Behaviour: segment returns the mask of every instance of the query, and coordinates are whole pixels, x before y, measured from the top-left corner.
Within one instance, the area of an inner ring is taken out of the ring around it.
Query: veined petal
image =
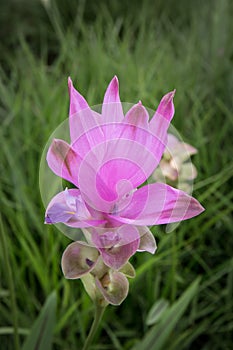
[[[124,117],[123,111],[120,99],[119,92],[119,85],[117,77],[115,76],[111,81],[105,93],[105,94],[102,107],[102,117],[103,121],[107,123],[118,122],[122,121]]]
[[[145,181],[151,174],[157,161],[153,153],[141,144],[132,140],[120,138],[111,140],[105,143],[100,144],[90,151],[82,162],[80,166],[78,177],[78,181],[80,190],[84,199],[89,205],[97,210],[106,212],[106,213],[118,211],[128,203],[130,195],[134,189]]]
[[[144,106],[142,104],[140,100],[139,103],[135,105],[127,112],[125,117],[124,122],[126,122],[130,125],[134,126],[136,130],[136,127],[140,127],[143,128],[148,129],[149,114],[148,113]]]
[[[112,231],[108,231],[100,234],[96,231],[92,236],[92,240],[93,242],[100,252],[104,262],[106,265],[116,270],[120,269],[121,267],[125,265],[131,256],[136,252],[139,247],[140,237],[137,228],[133,226],[123,225],[119,229]]]
[[[130,278],[134,278],[136,275],[135,269],[134,268],[130,262],[128,262],[118,271],[122,273],[127,277]]]
[[[77,114],[81,111],[87,109],[89,109],[89,106],[87,102],[83,96],[74,88],[71,78],[69,76],[68,81],[68,85],[70,100],[69,116],[71,117],[72,115]]]
[[[184,192],[162,183],[158,183],[145,186],[137,190],[133,195],[130,203],[126,209],[114,216],[115,219],[127,224],[140,225],[146,225],[165,224],[185,220],[200,214],[204,209],[198,201]]]
[[[174,108],[173,99],[176,91],[174,89],[173,91],[166,94],[162,99],[157,109],[156,114],[158,114],[162,115],[165,118],[170,121],[173,117],[175,109]],[[155,114],[155,119],[156,117],[156,115]]]
[[[100,280],[96,278],[96,285],[99,289],[104,297],[110,304],[115,305],[120,305],[127,296],[129,287],[129,283],[127,279],[124,275],[123,273],[115,271],[110,270],[108,274],[107,274]]]
[[[90,246],[86,243],[77,241],[70,244],[65,250],[62,256],[62,261],[61,263],[64,276],[68,279],[75,279],[79,278],[93,270],[97,262],[99,255],[98,250]]]
[[[157,155],[159,159],[160,160],[164,151],[165,147],[167,143],[167,131],[169,127],[171,119],[173,118],[174,112],[174,108],[173,99],[175,92],[175,90],[174,90],[163,97],[156,111],[149,124],[149,126],[151,133],[155,136],[158,141],[156,147]]]
[[[84,201],[83,201],[79,190],[75,189],[67,189],[64,191],[59,193],[52,199],[47,208],[45,216],[45,223],[49,224],[62,223],[66,224],[68,226],[74,227],[78,227],[82,228],[83,227],[98,226],[106,222],[103,220],[97,220],[92,217],[86,206]]]
[[[80,163],[81,158],[79,156],[71,146],[62,140],[54,139],[48,151],[47,156],[47,161],[50,168],[56,175],[65,179],[78,186],[78,170]]]
[[[145,121],[144,126],[137,126],[132,123],[126,121],[122,122],[101,124],[101,131],[98,125],[80,136],[72,145],[73,149],[84,159],[86,157],[92,157],[92,166],[96,164],[98,165],[105,160],[106,156],[109,157],[109,156],[113,142],[115,148],[114,153],[118,153],[121,159],[126,154],[125,149],[131,148],[130,153],[136,152],[142,163],[142,159],[145,158],[145,153],[150,153],[154,159],[150,163],[150,172],[147,176],[147,178],[160,162],[164,145],[159,138],[148,130],[147,113],[143,106],[138,107],[134,106],[135,112],[137,115],[136,110],[143,110],[143,114],[142,118]],[[143,152],[140,158],[138,152],[140,151],[133,149],[141,147],[140,153]],[[124,142],[124,148],[120,147]],[[131,121],[131,118],[127,119]],[[126,146],[128,142],[128,147]],[[143,183],[145,180],[142,180]]]
[[[99,140],[101,139],[103,142],[103,133],[100,124],[100,120],[101,116],[97,113],[91,110],[87,102],[81,94],[73,87],[72,81],[69,77],[68,83],[70,98],[70,106],[69,117],[70,133],[71,143],[74,144],[77,139],[84,134],[84,140],[87,146],[87,150],[90,150],[96,143],[96,139]],[[92,134],[88,134],[87,131],[94,129],[94,131]]]
[[[117,76],[114,76],[110,83],[109,84],[106,90],[103,102],[103,104],[113,103],[117,102],[115,103],[122,102],[120,101],[119,90],[119,84]]]
[[[144,226],[140,227],[138,227],[138,228],[140,235],[140,244],[138,250],[140,252],[146,251],[152,254],[154,254],[157,248],[156,242],[154,236],[148,227]]]

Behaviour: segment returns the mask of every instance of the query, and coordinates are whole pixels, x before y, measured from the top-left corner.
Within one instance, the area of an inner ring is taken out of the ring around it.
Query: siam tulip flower
[[[173,186],[183,190],[188,193],[190,193],[192,189],[192,181],[197,177],[197,171],[195,167],[190,160],[190,156],[197,153],[197,149],[190,145],[181,141],[175,136],[169,133],[168,134],[168,141],[161,161],[158,168],[154,172],[152,176],[155,181],[162,182],[166,182]]]
[[[101,278],[96,275],[95,267],[98,260],[104,266],[103,270],[107,273],[105,281],[117,281],[114,286],[122,281],[121,269],[127,264],[130,257],[138,251],[147,251],[154,254],[156,247],[155,238],[147,226],[176,222],[191,218],[201,213],[204,209],[197,200],[186,193],[163,183],[144,184],[159,164],[167,142],[167,131],[174,114],[173,98],[176,91],[170,92],[163,97],[151,121],[147,111],[141,102],[137,103],[124,115],[119,95],[118,80],[114,77],[107,88],[104,98],[101,114],[92,110],[84,98],[74,87],[70,78],[68,82],[70,98],[69,123],[71,140],[70,144],[62,140],[54,139],[48,151],[47,158],[48,165],[54,173],[73,184],[77,188],[67,189],[57,194],[47,206],[45,222],[49,224],[63,223],[68,226],[83,229],[88,246],[93,246],[93,253],[98,259],[93,260],[86,257],[85,273],[86,289],[89,282],[93,284],[93,277],[96,289],[104,295],[106,289]],[[79,255],[87,253],[87,249],[82,247],[81,253],[80,242],[74,242],[72,247],[77,246],[71,254],[72,259],[65,253],[63,260],[63,266],[80,262]],[[80,278],[80,274],[76,273],[76,278]]]

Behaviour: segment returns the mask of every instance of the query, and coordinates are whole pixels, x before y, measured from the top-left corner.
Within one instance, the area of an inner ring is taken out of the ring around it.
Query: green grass
[[[115,74],[119,77],[122,101],[135,103],[140,99],[146,107],[155,108],[163,94],[173,89],[177,89],[175,100],[176,112],[173,123],[185,140],[197,148],[199,152],[193,159],[198,171],[193,193],[207,210],[200,216],[180,224],[174,233],[166,234],[163,227],[152,228],[158,243],[158,250],[154,257],[146,253],[139,253],[131,260],[137,271],[137,278],[131,281],[129,295],[121,307],[108,307],[93,349],[131,349],[146,333],[150,327],[146,325],[147,314],[157,299],[165,298],[173,305],[196,277],[201,276],[200,287],[188,308],[167,340],[164,349],[193,349],[215,350],[232,348],[233,314],[233,269],[232,248],[233,244],[232,135],[232,96],[233,80],[232,65],[233,49],[232,4],[230,0],[198,2],[191,2],[182,9],[183,0],[179,3],[170,0],[164,5],[162,1],[137,3],[137,6],[110,3],[100,2],[98,12],[93,4],[88,18],[88,2],[78,2],[78,11],[70,23],[64,19],[53,4],[46,22],[40,22],[52,30],[37,36],[37,48],[22,31],[12,49],[7,49],[1,58],[2,62],[0,85],[1,151],[0,174],[1,179],[0,194],[2,220],[0,254],[0,342],[3,349],[8,350],[17,349],[17,328],[21,344],[24,340],[50,292],[56,289],[58,297],[57,320],[53,342],[54,350],[81,349],[92,320],[93,307],[80,282],[65,280],[60,269],[61,255],[70,240],[53,227],[44,225],[44,209],[40,196],[38,183],[40,158],[47,140],[51,133],[67,116],[68,105],[67,76],[71,76],[75,85],[92,105],[101,103],[107,84]]]

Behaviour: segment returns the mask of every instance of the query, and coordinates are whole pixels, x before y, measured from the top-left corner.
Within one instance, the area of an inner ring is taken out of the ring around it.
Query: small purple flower
[[[156,249],[156,245],[153,235],[146,226],[176,222],[191,218],[201,213],[204,209],[197,200],[184,192],[162,183],[158,183],[143,185],[152,174],[159,164],[167,142],[167,131],[174,114],[173,98],[176,91],[170,92],[163,97],[151,121],[147,111],[141,102],[135,105],[124,115],[119,93],[117,77],[114,77],[107,88],[104,98],[101,115],[92,110],[86,101],[73,86],[71,79],[68,80],[70,99],[69,122],[71,143],[69,144],[62,140],[53,140],[47,155],[48,165],[54,173],[75,185],[77,189],[68,189],[56,195],[50,202],[46,211],[45,222],[49,224],[61,222],[69,226],[83,229],[88,243],[97,251],[108,271],[112,271],[104,281],[111,281],[115,285],[117,281],[125,278],[117,274],[136,251],[147,251],[154,253]],[[96,261],[87,256],[85,262],[84,270],[88,275],[95,267]],[[94,283],[104,293],[105,289],[98,278]]]

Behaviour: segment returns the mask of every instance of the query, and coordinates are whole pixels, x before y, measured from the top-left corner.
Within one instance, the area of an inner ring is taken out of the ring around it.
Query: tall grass
[[[48,9],[48,23],[53,33],[44,34],[36,51],[24,35],[20,35],[16,47],[4,55],[0,81],[1,153],[0,171],[1,181],[0,189],[1,215],[4,229],[1,228],[0,264],[0,341],[2,349],[15,349],[15,327],[22,343],[49,293],[56,289],[58,296],[57,322],[54,337],[54,349],[80,349],[89,329],[93,307],[80,282],[65,280],[60,269],[61,254],[70,240],[53,227],[44,225],[44,210],[40,197],[38,185],[39,163],[43,148],[50,134],[67,116],[68,105],[67,76],[71,75],[76,86],[92,105],[101,103],[106,86],[114,74],[119,76],[122,101],[137,103],[139,99],[148,107],[155,108],[163,94],[175,88],[177,92],[175,99],[176,112],[173,124],[181,133],[183,138],[199,150],[193,161],[199,172],[194,188],[194,196],[198,198],[206,209],[201,216],[181,224],[176,231],[166,235],[162,227],[154,227],[153,231],[158,242],[158,250],[155,257],[143,252],[131,259],[137,271],[137,277],[131,283],[129,296],[120,307],[109,307],[104,318],[102,331],[98,335],[94,349],[130,349],[149,329],[145,322],[149,311],[156,300],[163,298],[173,303],[197,276],[201,276],[200,287],[188,309],[166,342],[165,349],[230,349],[232,345],[233,316],[232,312],[233,278],[232,246],[233,242],[232,203],[233,193],[231,180],[233,173],[232,150],[232,53],[232,4],[230,0],[193,2],[182,9],[177,2],[169,1],[167,7],[161,2],[134,2],[138,6],[100,2],[97,13],[93,7],[88,18],[88,2],[71,3],[77,12],[68,26],[54,2]],[[52,34],[56,47],[51,49],[50,40]]]

